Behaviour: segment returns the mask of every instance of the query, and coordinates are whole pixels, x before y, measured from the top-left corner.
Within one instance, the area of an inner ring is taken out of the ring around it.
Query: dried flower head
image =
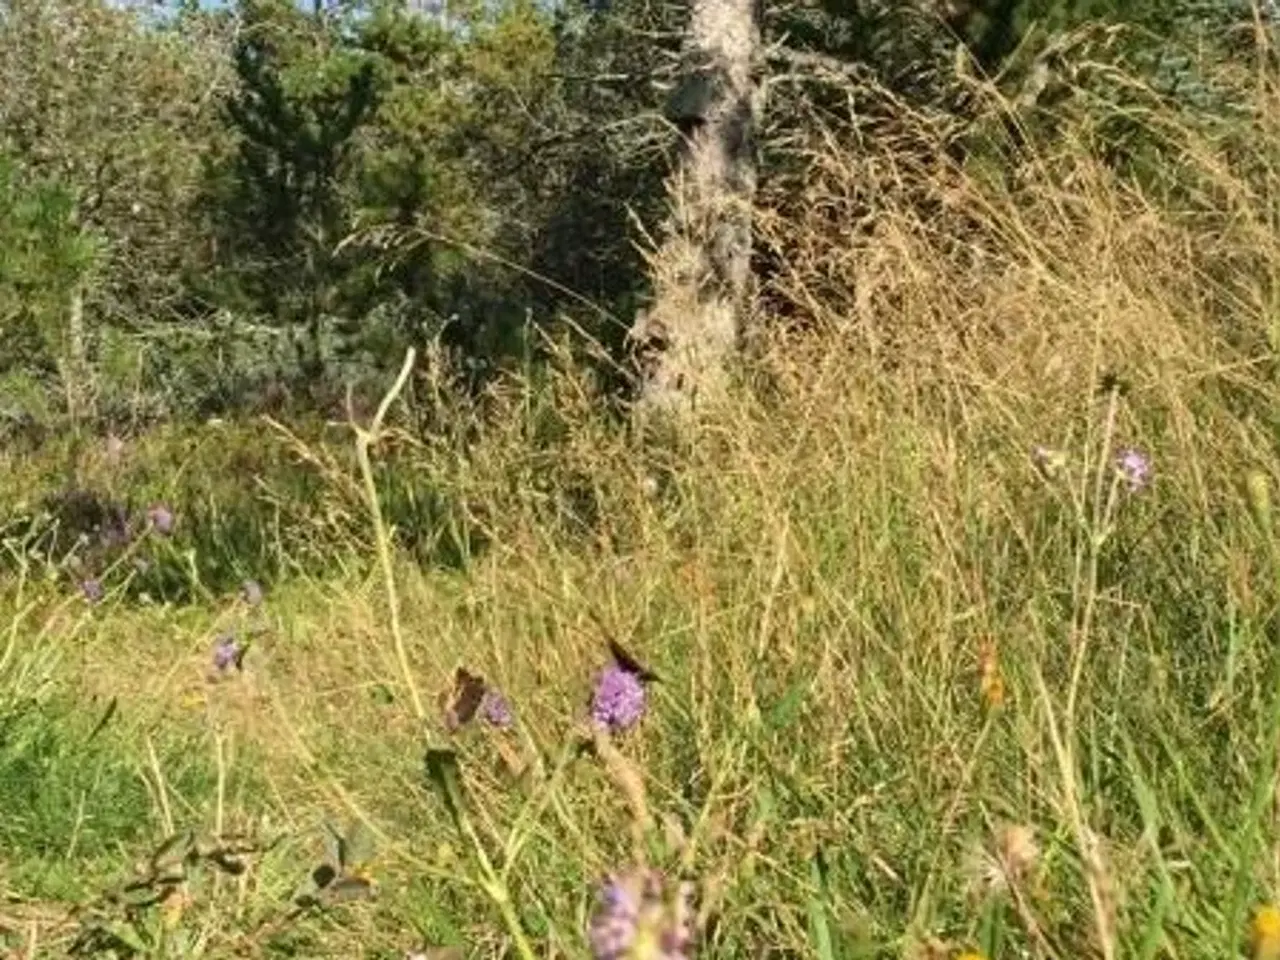
[[[80,589],[82,594],[89,603],[95,604],[101,601],[104,597],[105,591],[101,581],[95,578],[87,578],[80,583]]]
[[[264,594],[261,585],[255,580],[250,579],[243,581],[240,592],[241,599],[249,606],[258,606],[263,600]]]
[[[1128,486],[1130,493],[1140,492],[1148,486],[1150,481],[1151,467],[1150,459],[1138,449],[1129,447],[1119,451],[1115,461],[1115,466],[1121,478]]]
[[[969,864],[971,892],[981,898],[1004,895],[1013,887],[1020,886],[1028,880],[1041,855],[1032,828],[1024,825],[1013,824],[1002,827],[997,834],[993,850],[978,848],[973,852]]]
[[[156,504],[147,509],[147,517],[152,529],[163,536],[169,536],[173,531],[175,520],[174,516],[169,508],[162,504]]]
[[[597,960],[681,960],[692,955],[693,915],[691,904],[692,887],[688,883],[668,884],[657,870],[644,868],[635,868],[606,878],[600,889],[597,907],[591,921],[588,938],[593,957]]]
[[[1008,824],[1000,832],[997,839],[997,852],[1003,872],[1012,883],[1019,883],[1026,879],[1034,868],[1040,857],[1040,852],[1033,829],[1029,826],[1021,824]]]

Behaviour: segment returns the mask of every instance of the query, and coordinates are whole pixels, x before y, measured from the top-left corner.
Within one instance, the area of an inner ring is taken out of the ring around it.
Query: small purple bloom
[[[681,883],[672,890],[658,871],[650,869],[634,869],[606,878],[600,889],[597,906],[591,920],[588,936],[592,957],[598,960],[683,960],[692,954],[693,929],[690,885]]]
[[[591,708],[592,720],[614,732],[621,732],[635,725],[644,715],[646,708],[646,691],[642,679],[634,672],[614,664],[603,670],[599,676],[594,692]]]
[[[1115,463],[1122,479],[1126,482],[1131,493],[1136,493],[1146,488],[1150,482],[1151,464],[1147,456],[1135,448],[1125,448],[1118,453]]]
[[[245,651],[231,634],[223,634],[216,639],[213,651],[213,665],[218,672],[225,672],[231,667],[241,668]]]
[[[501,692],[493,687],[488,687],[484,695],[481,706],[481,712],[484,719],[492,726],[503,729],[510,728],[514,723],[514,715],[509,702]]]
[[[248,606],[258,606],[262,601],[264,596],[262,586],[256,581],[251,579],[246,581],[242,584],[241,591],[241,597]]]
[[[592,919],[588,937],[593,957],[597,960],[610,960],[625,957],[636,935],[636,925],[639,915],[639,902],[626,887],[615,879],[609,878],[603,883],[599,894],[597,910]]]
[[[148,519],[155,531],[163,536],[169,536],[173,530],[175,519],[173,514],[164,504],[157,504],[150,507],[147,512]]]
[[[80,588],[83,595],[88,602],[92,604],[96,604],[102,600],[105,594],[104,588],[100,580],[93,578],[87,578],[80,583]]]

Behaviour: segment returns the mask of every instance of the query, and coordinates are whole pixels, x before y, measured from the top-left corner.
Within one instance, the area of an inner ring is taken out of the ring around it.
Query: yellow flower
[[[1251,928],[1252,949],[1254,960],[1280,960],[1280,909],[1272,905],[1262,905],[1255,913]]]
[[[203,693],[196,691],[191,691],[184,694],[180,699],[180,704],[184,709],[191,710],[196,710],[202,708],[205,704],[205,698]]]
[[[176,929],[181,922],[185,912],[192,903],[192,899],[185,889],[180,889],[168,897],[164,902],[161,913],[163,927],[169,931]]]
[[[958,957],[957,960],[987,960],[982,954],[973,952],[965,952]]]

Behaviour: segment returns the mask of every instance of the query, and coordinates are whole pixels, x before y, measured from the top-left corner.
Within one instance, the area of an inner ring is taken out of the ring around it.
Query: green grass
[[[1092,557],[1090,527],[1073,516],[1069,477],[1041,483],[1013,437],[1002,457],[970,456],[960,438],[896,414],[854,456],[837,431],[798,456],[770,419],[742,422],[743,437],[712,437],[717,450],[653,498],[625,441],[592,449],[615,510],[593,543],[563,532],[560,503],[519,500],[464,573],[394,562],[410,673],[430,716],[423,731],[397,660],[374,550],[350,548],[347,575],[279,582],[260,611],[249,611],[232,595],[184,609],[113,594],[96,609],[42,589],[20,637],[76,623],[52,674],[83,699],[73,711],[63,696],[19,713],[3,762],[4,835],[8,887],[29,898],[86,900],[118,883],[165,833],[146,736],[161,731],[175,827],[210,833],[217,815],[284,844],[250,858],[246,889],[199,887],[187,921],[208,935],[207,952],[227,956],[248,937],[271,955],[392,955],[421,941],[462,944],[486,956],[510,934],[423,763],[424,748],[445,738],[434,705],[458,662],[497,681],[518,707],[518,735],[469,731],[458,744],[473,824],[514,902],[513,919],[538,952],[577,955],[596,877],[633,857],[628,804],[599,762],[578,756],[556,777],[550,773],[579,718],[611,632],[663,675],[646,725],[619,746],[643,773],[651,812],[680,822],[690,847],[648,851],[671,869],[684,857],[711,899],[713,955],[882,956],[902,956],[933,940],[985,948],[990,956],[1095,954],[1108,935],[1118,956],[1225,956],[1237,951],[1250,912],[1275,883],[1274,757],[1279,731],[1269,546],[1238,487],[1222,475],[1211,520],[1179,488],[1178,457],[1156,455],[1158,479],[1146,492],[1114,499],[1114,529]],[[377,898],[287,920],[290,898],[324,853],[323,822],[366,821],[378,839]],[[205,681],[211,637],[224,628],[257,631],[245,673],[215,685]],[[1032,827],[1038,853],[999,875],[1005,825]],[[1006,698],[997,710],[983,704],[982,649],[994,639]],[[260,785],[217,802],[215,741],[235,774]],[[503,750],[543,768],[521,781],[504,768]],[[92,737],[110,691],[118,691],[117,716]],[[501,860],[521,824],[519,858]],[[1074,706],[1069,697],[1077,655],[1082,667]],[[1093,469],[1077,447],[1070,468]]]
[[[97,955],[398,957],[421,944],[462,946],[467,956],[581,956],[598,878],[640,857],[697,882],[704,955],[716,957],[1047,957],[1219,958],[1241,954],[1253,909],[1276,898],[1280,880],[1278,556],[1269,497],[1280,479],[1272,296],[1263,280],[1280,266],[1272,203],[1274,130],[1261,131],[1244,159],[1187,126],[1168,130],[1199,189],[1176,210],[1102,168],[1086,141],[1068,138],[1027,163],[1016,191],[967,178],[907,181],[890,146],[816,155],[809,208],[761,231],[787,230],[789,296],[813,329],[761,345],[748,383],[675,443],[641,442],[612,418],[571,364],[538,388],[511,382],[477,403],[456,401],[449,436],[383,435],[364,474],[349,435],[238,424],[160,431],[133,444],[124,465],[105,465],[91,447],[8,464],[0,488],[29,504],[57,478],[174,505],[178,532],[133,546],[173,579],[149,583],[124,560],[110,570],[106,600],[89,607],[36,511],[12,529],[0,627],[9,624],[0,716],[14,716],[0,751],[0,928],[18,955],[54,956],[87,927],[98,931]],[[588,695],[612,635],[661,675],[645,722],[608,749],[577,751]],[[504,689],[520,722],[507,734],[475,725],[450,740],[437,704],[462,663]],[[342,864],[375,884],[377,896],[296,909],[308,876],[355,824],[375,842],[371,860]],[[197,835],[166,906],[109,899],[171,833]],[[209,648],[221,630],[254,637],[243,672],[210,683]],[[1152,457],[1153,483],[1130,493],[1112,463],[1131,444]],[[968,245],[956,246],[910,190],[936,191],[939,210],[964,210]],[[847,236],[864,203],[881,204],[876,238]],[[235,596],[246,576],[271,585],[261,610]],[[1063,452],[1055,472],[1031,462],[1037,444]],[[116,714],[93,734],[112,697]]]

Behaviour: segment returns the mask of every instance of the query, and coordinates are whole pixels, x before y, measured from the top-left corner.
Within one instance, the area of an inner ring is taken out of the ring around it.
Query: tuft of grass
[[[116,700],[96,717],[64,696],[37,701],[10,701],[0,716],[0,804],[6,812],[0,828],[0,841],[8,883],[29,897],[73,901],[94,893],[94,884],[103,882],[118,869],[121,852],[163,831],[160,789],[171,795],[165,802],[203,804],[215,779],[202,753],[194,751],[191,736],[163,744],[163,787],[148,782],[146,771],[140,769],[134,748],[111,729]]]

